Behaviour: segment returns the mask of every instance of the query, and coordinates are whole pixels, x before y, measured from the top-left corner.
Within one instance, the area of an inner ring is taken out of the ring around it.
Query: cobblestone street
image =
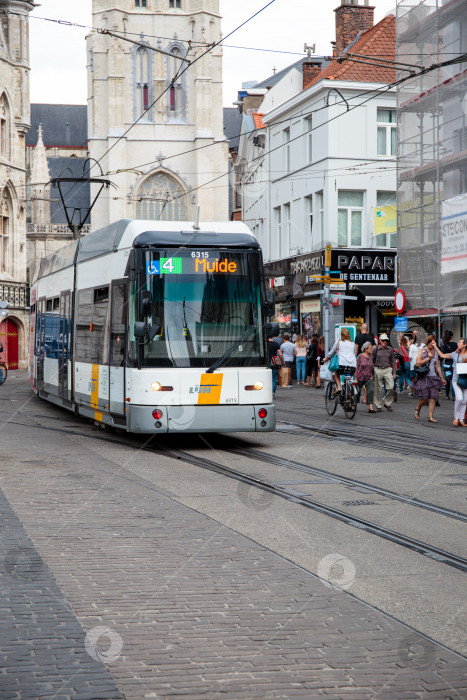
[[[116,437],[32,397],[25,375],[17,372],[2,389],[0,400],[3,441],[1,479],[1,594],[2,622],[0,692],[2,698],[96,699],[101,698],[284,698],[295,697],[348,699],[467,698],[466,659],[344,590],[339,589],[274,550],[237,531],[234,522],[225,523],[183,503],[164,474],[178,470],[178,463],[165,455],[136,451],[152,469],[152,479],[139,475],[129,448],[115,446]],[[217,499],[230,492],[231,480],[207,474]],[[201,469],[185,464],[182,469],[193,474],[192,495],[202,486]],[[293,410],[298,390],[278,399],[278,410]],[[279,438],[295,446],[301,437],[283,435]],[[257,506],[249,512],[261,520],[261,509]],[[453,570],[454,580],[454,584],[466,575]],[[322,441],[331,456],[334,442]],[[450,567],[433,561],[434,566],[451,571]],[[355,539],[359,530],[348,528]],[[299,400],[309,400],[305,390]]]

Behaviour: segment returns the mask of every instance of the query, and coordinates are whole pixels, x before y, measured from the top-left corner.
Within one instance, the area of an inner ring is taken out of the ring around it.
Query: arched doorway
[[[14,322],[8,318],[0,323],[0,341],[3,345],[4,350],[0,355],[3,361],[7,364],[7,368],[13,370],[18,369],[18,365],[19,355],[18,350],[19,348],[18,335],[19,337],[18,328]]]

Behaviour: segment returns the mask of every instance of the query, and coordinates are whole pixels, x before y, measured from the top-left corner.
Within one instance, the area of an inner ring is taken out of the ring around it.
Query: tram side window
[[[77,297],[77,310],[76,337],[75,360],[79,362],[92,362],[91,328],[93,305],[93,290],[79,290]]]
[[[78,291],[75,361],[99,364],[107,364],[108,332],[108,305],[109,298],[108,287],[98,288],[99,289],[83,290]]]
[[[92,362],[96,364],[107,364],[108,356],[108,339],[109,321],[108,317],[109,305],[109,287],[94,289],[92,345]]]
[[[125,359],[126,337],[126,300],[127,288],[125,283],[120,284],[114,284],[112,288],[111,319],[111,334],[110,357],[110,364],[114,366],[123,366]]]

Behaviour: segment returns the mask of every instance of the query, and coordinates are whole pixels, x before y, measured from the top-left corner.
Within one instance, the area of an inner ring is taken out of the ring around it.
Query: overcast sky
[[[272,74],[274,68],[279,70],[294,62],[304,55],[303,50],[304,43],[316,44],[316,54],[327,55],[331,52],[330,41],[335,40],[335,8],[341,0],[278,0],[247,25],[235,33],[226,43],[238,46],[263,48],[300,54],[273,53],[225,47],[223,68],[224,84],[224,106],[231,106],[243,81],[262,80]],[[30,26],[31,48],[31,102],[48,103],[85,104],[87,99],[85,37],[87,30],[58,24],[38,19],[42,17],[69,21],[91,26],[91,0],[44,0],[31,14]],[[224,36],[266,4],[268,0],[220,0]],[[396,0],[375,0],[375,23],[395,8]]]

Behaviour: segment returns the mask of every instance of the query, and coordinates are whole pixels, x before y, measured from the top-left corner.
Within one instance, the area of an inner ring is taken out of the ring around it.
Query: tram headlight
[[[161,391],[162,387],[162,385],[158,382],[153,382],[151,385],[151,389],[154,391]]]
[[[258,391],[263,389],[264,388],[264,384],[262,381],[258,381],[253,385],[246,385],[245,388],[246,391]]]

